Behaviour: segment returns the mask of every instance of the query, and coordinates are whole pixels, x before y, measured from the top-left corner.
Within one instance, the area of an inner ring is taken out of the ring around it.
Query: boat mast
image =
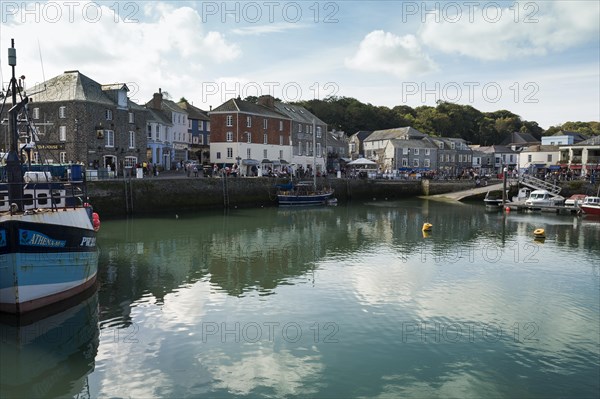
[[[16,50],[14,46],[14,39],[11,39],[11,48],[8,49],[8,60],[12,70],[12,77],[9,86],[12,97],[12,106],[8,112],[9,116],[9,131],[10,147],[6,162],[7,179],[9,184],[8,196],[11,207],[11,211],[13,211],[12,203],[16,205],[19,211],[24,210],[23,197],[23,179],[22,170],[18,154],[18,133],[17,116],[20,111],[28,102],[27,96],[19,103],[17,103],[17,93],[18,87],[15,73],[16,61]]]
[[[316,174],[317,170],[316,165],[316,122],[314,118],[313,119],[313,127],[312,125],[313,131],[313,187],[316,192],[317,187],[316,178]]]

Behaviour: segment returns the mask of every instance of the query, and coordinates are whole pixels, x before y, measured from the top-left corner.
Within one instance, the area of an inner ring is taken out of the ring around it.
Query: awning
[[[243,159],[241,162],[242,165],[253,166],[257,166],[259,165],[259,161],[254,159]]]
[[[263,159],[261,162],[261,164],[271,164],[272,162],[271,160],[267,159]]]
[[[582,167],[582,165],[578,164],[572,164],[574,165],[570,165],[569,168],[572,169],[581,169]]]
[[[560,170],[561,168],[561,166],[559,165],[550,165],[549,168],[549,170]]]
[[[544,168],[546,168],[546,164],[533,164],[532,166],[535,168],[539,169]]]
[[[286,165],[289,164],[287,161],[282,159],[281,161],[280,161],[282,165]]]

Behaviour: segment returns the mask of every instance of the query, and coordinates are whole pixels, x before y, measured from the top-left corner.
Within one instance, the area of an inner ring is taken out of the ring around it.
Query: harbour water
[[[425,397],[508,398],[599,397],[600,385],[600,219],[563,215],[487,212],[482,204],[448,204],[418,199],[310,209],[235,209],[226,214],[185,214],[103,221],[97,240],[100,248],[99,289],[77,305],[23,327],[0,323],[0,397],[170,397],[307,397],[326,398]],[[535,241],[532,231],[544,227],[547,239]],[[424,221],[434,225],[429,235],[420,231]]]

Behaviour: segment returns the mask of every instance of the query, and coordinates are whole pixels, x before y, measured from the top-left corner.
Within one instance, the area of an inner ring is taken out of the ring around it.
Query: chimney
[[[209,106],[209,111],[212,111],[212,105]]]
[[[161,89],[160,87],[158,93],[154,93],[153,96],[152,102],[152,106],[151,108],[159,110],[163,109],[162,108],[162,100],[163,98]]]
[[[274,109],[274,97],[270,95],[264,95],[259,97],[257,103],[270,109]]]

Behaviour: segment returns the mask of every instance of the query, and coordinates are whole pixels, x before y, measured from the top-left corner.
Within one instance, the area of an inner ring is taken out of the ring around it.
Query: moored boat
[[[564,202],[564,197],[552,194],[546,190],[535,190],[531,192],[529,198],[525,201],[525,205],[531,208],[540,207],[546,207],[562,205]]]
[[[9,89],[12,96],[12,103],[8,112],[10,149],[6,159],[5,174],[5,183],[0,184],[0,312],[22,314],[71,297],[93,285],[96,279],[98,259],[96,244],[96,232],[99,227],[99,219],[87,201],[85,180],[58,181],[47,171],[40,174],[24,173],[25,165],[18,150],[22,146],[29,148],[36,146],[29,137],[25,143],[19,141],[18,122],[31,120],[27,115],[29,99],[15,79],[16,53],[13,40],[8,59],[13,71]]]
[[[279,206],[303,206],[324,205],[333,200],[332,196],[334,191],[331,189],[323,189],[321,190],[315,189],[313,183],[306,183],[302,182],[297,184],[291,182],[286,185],[279,185],[277,194]]]
[[[600,215],[600,197],[598,196],[587,196],[579,206],[582,212],[586,214],[595,215]]]

